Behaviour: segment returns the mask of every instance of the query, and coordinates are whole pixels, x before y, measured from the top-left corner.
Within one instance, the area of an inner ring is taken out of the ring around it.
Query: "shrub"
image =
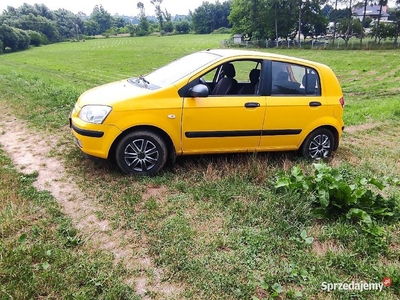
[[[28,49],[30,45],[31,39],[27,32],[23,30],[17,28],[13,28],[13,29],[16,33],[18,37],[18,50],[24,50]]]
[[[140,36],[146,36],[150,34],[148,32],[141,29],[136,32],[136,36],[142,37]]]
[[[230,28],[222,27],[218,29],[213,31],[212,34],[231,34],[231,30]]]
[[[2,25],[0,28],[0,40],[2,40],[3,45],[3,49],[10,48],[12,52],[13,51],[16,51],[18,48],[18,36],[14,30],[13,29],[13,28],[6,25]]]
[[[182,34],[188,34],[190,31],[190,26],[189,22],[184,20],[184,21],[177,22],[175,26],[176,32]]]
[[[118,31],[118,29],[114,27],[112,27],[110,28],[103,33],[103,37],[104,35],[107,39],[108,38],[111,36],[116,36]]]
[[[83,35],[82,38],[82,40],[93,40],[97,38],[93,36]]]
[[[37,46],[39,46],[43,44],[44,40],[43,36],[38,32],[37,31],[30,30],[26,31],[28,35],[29,35],[31,40],[30,41],[30,45]]]
[[[30,42],[30,37],[27,33],[27,32],[17,28],[11,27],[6,25],[2,25],[0,28],[0,39],[2,42],[2,48],[4,51],[7,47],[8,48],[12,51],[23,50],[29,48]]]
[[[400,181],[392,179],[381,181],[375,178],[368,178],[361,176],[354,178],[345,178],[342,173],[346,173],[346,170],[339,170],[322,163],[314,164],[314,175],[304,175],[302,170],[297,166],[293,167],[290,174],[283,174],[278,177],[275,183],[275,188],[279,191],[284,191],[298,194],[310,200],[314,207],[314,216],[325,218],[330,218],[333,216],[344,216],[348,219],[358,219],[369,225],[375,220],[389,219],[398,220],[400,216],[400,200],[393,195],[385,198],[383,194],[378,192],[391,183],[396,185]]]

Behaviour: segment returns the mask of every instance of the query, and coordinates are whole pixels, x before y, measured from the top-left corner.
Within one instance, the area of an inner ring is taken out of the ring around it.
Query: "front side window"
[[[272,78],[271,95],[276,96],[297,96],[302,95],[319,96],[321,95],[320,82],[318,74],[316,70],[311,68],[295,64],[280,62],[272,61]]]
[[[237,60],[235,61],[231,61],[218,66],[202,76],[202,82],[206,84],[210,91],[210,96],[222,96],[227,95],[244,96],[257,95],[261,72],[261,62],[256,60]]]

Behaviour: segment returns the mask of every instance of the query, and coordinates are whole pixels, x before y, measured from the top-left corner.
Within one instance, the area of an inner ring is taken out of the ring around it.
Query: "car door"
[[[260,148],[267,150],[296,150],[301,144],[309,130],[317,120],[327,114],[325,102],[324,98],[321,94],[321,88],[319,76],[317,70],[301,65],[278,61],[271,61],[268,65],[268,81],[264,83],[267,87],[266,111],[263,130],[263,134],[261,139]]]
[[[250,84],[249,77],[250,71],[260,64],[254,61],[241,61],[229,62],[234,66],[235,72],[233,79],[236,83],[234,89],[226,94],[213,94],[213,90],[221,92],[219,81],[223,79],[223,68],[222,64],[206,74],[202,74],[202,82],[208,85],[210,92],[209,97],[184,97],[183,102],[182,129],[182,150],[184,154],[254,151],[258,149],[260,141],[263,121],[265,112],[265,98],[256,93],[250,94],[238,94],[243,86]]]

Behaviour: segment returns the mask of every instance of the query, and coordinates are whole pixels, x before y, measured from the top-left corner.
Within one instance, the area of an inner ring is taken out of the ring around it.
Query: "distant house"
[[[367,5],[366,8],[365,13],[366,17],[370,17],[373,21],[377,21],[379,17],[380,5]],[[361,22],[362,21],[364,13],[364,7],[358,8],[353,7],[352,12],[354,18],[358,18]],[[387,6],[382,6],[382,12],[380,21],[384,22],[388,21],[389,14],[385,11],[387,11]]]
[[[243,35],[241,34],[236,34],[233,36],[234,44],[241,44],[243,39]]]

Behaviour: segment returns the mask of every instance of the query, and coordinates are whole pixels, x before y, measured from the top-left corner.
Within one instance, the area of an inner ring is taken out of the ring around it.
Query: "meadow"
[[[268,51],[309,59],[327,64],[335,71],[342,86],[346,103],[344,119],[346,127],[339,149],[327,163],[330,172],[343,178],[336,184],[348,183],[349,189],[358,184],[360,196],[369,197],[365,209],[373,218],[369,224],[363,218],[353,219],[341,211],[342,204],[332,203],[336,210],[324,217],[315,215],[314,192],[300,193],[300,189],[276,188],[280,179],[303,181],[296,168],[311,176],[315,169],[311,162],[300,158],[294,153],[268,153],[182,157],[155,177],[147,178],[125,176],[115,166],[86,159],[73,144],[68,125],[68,115],[80,93],[94,86],[146,73],[183,55],[208,48],[218,48],[227,35],[188,35],[184,36],[100,39],[38,47],[23,52],[0,55],[0,102],[6,113],[24,121],[36,132],[57,137],[51,155],[61,160],[69,176],[98,207],[97,217],[110,223],[113,229],[135,233],[141,239],[126,241],[135,245],[143,243],[140,248],[162,272],[161,281],[171,282],[180,287],[170,298],[179,299],[398,299],[400,295],[400,205],[399,201],[400,153],[400,51],[268,49]],[[0,299],[26,299],[46,297],[52,299],[138,299],[142,298],[163,299],[166,294],[156,286],[140,296],[126,279],[141,275],[154,282],[159,275],[153,270],[114,264],[111,254],[92,247],[79,232],[54,198],[49,193],[36,191],[32,184],[38,174],[24,175],[18,172],[5,152],[0,150],[0,199],[0,231]],[[380,283],[387,277],[391,278],[392,284],[381,291],[323,291],[322,283],[355,282]],[[373,183],[381,180],[385,187],[381,193]]]

